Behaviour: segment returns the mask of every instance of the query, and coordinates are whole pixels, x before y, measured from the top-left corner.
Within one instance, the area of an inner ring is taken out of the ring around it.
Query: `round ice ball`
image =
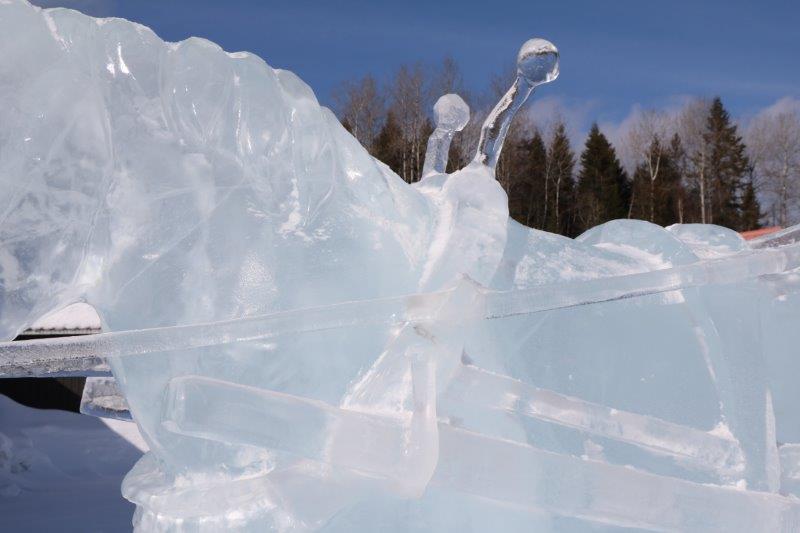
[[[559,74],[559,53],[555,45],[544,39],[534,38],[525,42],[520,49],[517,60],[517,67],[519,75],[526,79],[531,85],[537,85],[550,82],[556,79]]]
[[[469,120],[469,115],[470,111],[468,106],[461,97],[456,94],[447,94],[440,97],[435,104],[433,108],[436,127],[451,131],[460,131],[465,127]]]

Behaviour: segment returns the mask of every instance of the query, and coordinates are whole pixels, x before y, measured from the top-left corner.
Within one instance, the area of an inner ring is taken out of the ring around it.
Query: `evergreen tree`
[[[447,174],[462,168],[468,164],[468,157],[464,150],[463,144],[460,141],[461,132],[456,132],[449,148],[448,157],[448,161],[446,169]]]
[[[591,129],[581,156],[581,166],[578,178],[576,205],[577,209],[576,226],[580,232],[610,220],[627,217],[628,205],[630,198],[630,186],[627,176],[618,159],[612,145],[600,131],[595,123]]]
[[[575,160],[566,131],[564,124],[559,122],[556,127],[552,138],[547,150],[545,188],[542,198],[541,221],[537,227],[553,232],[571,236],[575,236],[574,211],[574,187],[573,173]]]
[[[651,175],[646,162],[642,162],[635,170],[632,182],[632,197],[637,197],[637,202],[631,205],[630,213],[631,217],[650,221],[663,226],[671,225],[682,220],[682,212],[684,197],[679,159],[682,153],[682,149],[679,136],[674,135],[668,148],[662,148],[656,138],[651,145],[651,159],[655,160],[655,154],[658,154],[659,167],[657,180],[652,180]]]
[[[697,204],[697,194],[689,187],[689,170],[688,172],[689,158],[684,144],[678,133],[675,133],[671,140],[668,154],[674,174],[673,178],[676,191],[674,195],[675,213],[675,223],[685,223],[690,221],[697,220],[696,216],[699,216],[699,210]]]
[[[744,231],[756,229],[760,228],[760,220],[762,215],[752,179],[747,179],[745,183],[741,201],[741,214],[739,228],[740,231]]]
[[[419,158],[415,161],[415,165],[413,168],[412,182],[416,182],[421,179],[424,162],[427,149],[427,142],[434,129],[433,124],[429,117],[424,119],[421,131],[421,135],[417,141],[418,145],[415,150],[419,153]]]
[[[710,107],[703,139],[707,146],[708,160],[707,164],[710,188],[708,202],[710,212],[708,218],[708,222],[717,224],[739,230],[743,227],[742,210],[743,197],[746,191],[746,177],[750,164],[745,152],[746,148],[737,131],[737,126],[731,123],[730,116],[723,106],[721,99],[716,97]]]
[[[681,162],[683,155],[683,147],[679,136],[674,134],[667,149],[664,153],[664,163],[660,186],[656,199],[656,214],[655,223],[665,226],[683,222],[683,212],[686,193],[684,189]]]
[[[401,129],[393,111],[388,111],[385,121],[375,141],[372,155],[387,165],[396,173],[400,175],[402,168],[403,159],[402,146],[403,139]]]
[[[647,201],[650,185],[650,181],[646,163],[640,162],[633,172],[631,187],[631,196],[633,201],[630,205],[629,213],[629,217],[634,219],[647,220],[651,219]]]
[[[543,196],[546,158],[546,148],[540,133],[536,130],[533,135],[522,139],[509,148],[512,155],[508,162],[510,167],[507,192],[509,197],[509,208],[510,216],[520,223],[533,227],[540,218],[539,213],[542,205],[536,201]]]

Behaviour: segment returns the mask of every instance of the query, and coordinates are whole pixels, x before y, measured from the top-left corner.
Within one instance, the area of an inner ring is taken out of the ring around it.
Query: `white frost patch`
[[[120,72],[124,74],[130,75],[130,71],[122,56],[121,43],[117,43],[117,55]]]
[[[708,431],[709,434],[717,437],[735,442],[736,440],[729,427],[724,421],[720,421],[712,430]]]
[[[47,11],[43,11],[42,15],[50,32],[54,39],[59,43],[62,48],[66,50],[68,48],[68,44],[60,34],[54,19],[52,17]]]

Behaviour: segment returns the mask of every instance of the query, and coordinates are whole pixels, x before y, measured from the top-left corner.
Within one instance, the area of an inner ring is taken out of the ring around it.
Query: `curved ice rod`
[[[552,43],[544,39],[534,38],[525,42],[518,53],[517,62],[517,74],[513,85],[500,100],[488,116],[482,127],[475,161],[494,169],[499,159],[504,140],[514,116],[537,86],[553,81],[559,76],[559,52]]]
[[[68,365],[73,372],[96,365],[99,357],[131,356],[268,339],[284,335],[368,325],[399,325],[440,319],[440,309],[456,288],[437,292],[370,300],[357,301],[208,323],[114,332],[84,336],[0,343],[0,377],[37,376]],[[483,319],[489,320],[656,294],[712,284],[735,283],[765,275],[782,273],[800,266],[800,243],[725,258],[641,273],[565,283],[553,283],[530,289],[505,292],[485,290]]]
[[[456,94],[446,94],[439,98],[433,108],[436,128],[429,138],[423,168],[422,177],[432,174],[442,174],[446,172],[449,150],[454,133],[463,129],[469,121],[470,111],[468,106],[461,97]]]

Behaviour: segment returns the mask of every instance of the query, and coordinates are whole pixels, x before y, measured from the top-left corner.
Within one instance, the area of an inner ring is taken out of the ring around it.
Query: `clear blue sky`
[[[487,85],[490,77],[512,61],[520,44],[529,37],[542,36],[554,42],[561,51],[561,78],[541,91],[543,97],[558,97],[562,105],[580,109],[583,119],[619,123],[635,105],[662,107],[688,95],[708,96],[719,95],[736,116],[751,114],[783,97],[800,98],[800,0],[764,2],[683,0],[507,1],[346,1],[164,0],[36,0],[39,5],[74,7],[95,16],[120,16],[151,26],[164,40],[176,41],[195,35],[213,40],[229,51],[249,50],[263,57],[271,66],[291,69],[309,83],[323,103],[330,103],[331,89],[342,81],[371,73],[384,80],[401,64],[418,61],[435,63],[448,54],[459,62],[468,88],[480,93]]]

